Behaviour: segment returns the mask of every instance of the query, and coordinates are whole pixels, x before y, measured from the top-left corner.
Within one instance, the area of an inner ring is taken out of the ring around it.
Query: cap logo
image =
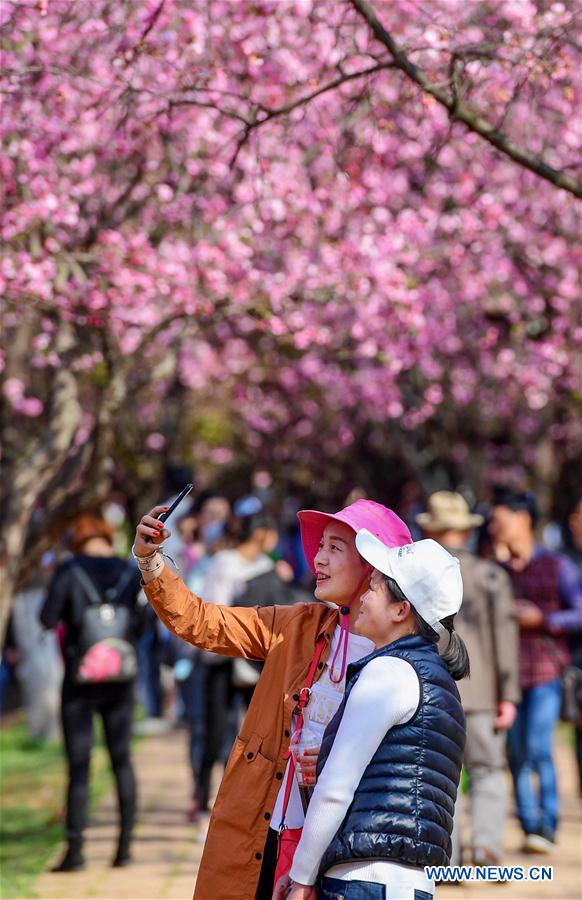
[[[406,555],[410,555],[414,554],[414,545],[404,545],[398,549],[398,557],[401,558]]]

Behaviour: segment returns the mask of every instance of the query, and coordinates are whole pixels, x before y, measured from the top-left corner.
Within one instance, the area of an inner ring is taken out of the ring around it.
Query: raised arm
[[[565,556],[560,555],[558,559],[558,588],[562,609],[548,614],[545,623],[550,633],[560,634],[582,632],[582,583],[577,568],[573,562]]]
[[[164,560],[160,548],[170,533],[156,517],[163,512],[164,507],[158,505],[147,515],[143,517],[137,527],[133,552],[142,574],[146,596],[160,619],[169,630],[184,640],[201,648],[225,655],[260,660],[266,657],[274,635],[282,627],[281,614],[285,612],[296,614],[297,610],[268,607],[262,609],[229,607],[208,603],[190,591],[181,579]],[[152,539],[150,543],[145,541],[146,535]]]

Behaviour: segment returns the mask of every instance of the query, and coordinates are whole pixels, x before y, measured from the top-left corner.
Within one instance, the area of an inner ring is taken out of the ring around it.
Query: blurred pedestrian
[[[200,792],[198,788],[205,738],[206,725],[205,700],[208,667],[197,648],[167,631],[164,654],[166,662],[171,662],[182,708],[180,714],[188,729],[188,752],[192,775],[192,800],[187,813],[189,821],[195,822],[200,818],[201,812]],[[207,571],[214,555],[224,544],[224,529],[230,515],[230,502],[224,495],[209,487],[198,494],[187,512],[178,519],[176,523],[183,540],[182,566],[181,571],[185,582],[193,592],[201,593]]]
[[[534,853],[549,853],[554,846],[559,819],[559,803],[556,773],[552,752],[554,734],[560,711],[562,669],[570,660],[567,635],[582,631],[582,592],[575,566],[567,557],[545,549],[536,542],[534,531],[538,520],[538,509],[535,495],[530,492],[498,491],[493,503],[489,528],[495,545],[501,548],[502,564],[510,576],[514,590],[520,634],[519,647],[521,699],[508,741],[510,764],[514,781],[518,814],[525,837],[524,851]],[[531,776],[536,777],[540,790],[535,789]]]
[[[387,508],[368,500],[361,500],[335,514],[303,509],[299,514],[304,553],[316,581],[315,597],[321,602],[280,606],[260,607],[227,607],[205,602],[191,592],[165,562],[159,548],[168,533],[155,517],[164,510],[156,506],[137,526],[134,551],[143,574],[148,599],[168,628],[203,649],[250,660],[264,661],[264,668],[229,760],[213,810],[194,895],[202,900],[231,900],[234,889],[239,897],[271,900],[280,828],[284,824],[289,831],[302,827],[304,815],[297,783],[287,780],[289,743],[300,713],[313,730],[322,733],[342,701],[347,665],[365,656],[374,647],[369,640],[353,633],[359,599],[366,589],[370,571],[355,548],[355,533],[364,526],[391,547],[410,543],[410,533],[402,520]],[[291,788],[285,823],[281,821],[286,784]],[[303,690],[310,668],[317,676],[310,690]],[[151,537],[157,546],[153,551],[145,536]]]
[[[577,494],[573,498],[563,531],[563,542],[561,548],[562,552],[573,562],[577,569],[580,581],[582,581],[582,494]],[[570,633],[569,640],[572,660],[572,664],[582,669],[582,631]],[[576,756],[579,778],[580,793],[582,797],[582,724],[576,724],[575,731]]]
[[[270,596],[277,599],[286,594],[286,586],[276,574],[275,564],[270,555],[278,544],[278,533],[276,521],[270,514],[266,514],[261,500],[252,494],[240,499],[234,506],[234,514],[227,528],[227,534],[235,546],[220,551],[214,556],[206,572],[202,593],[207,602],[231,607],[248,592],[248,585],[263,575],[274,576],[277,587]],[[205,706],[205,738],[199,775],[197,796],[200,812],[206,813],[209,807],[212,768],[220,757],[226,737],[229,719],[238,699],[247,709],[260,674],[259,666],[243,659],[232,660],[215,653],[203,652],[203,660],[207,666]]]
[[[165,505],[171,505],[185,485],[194,481],[193,468],[187,465],[167,465],[165,473]],[[176,562],[180,571],[184,571],[187,564],[187,559],[185,553],[185,533],[176,525],[168,541],[167,550],[168,555]]]
[[[230,518],[231,510],[229,501],[221,492],[209,488],[200,492],[196,497],[191,507],[190,516],[194,519],[195,525],[190,554],[183,576],[189,588],[196,593],[200,593],[213,556],[222,547],[226,524]]]
[[[416,541],[422,537],[422,530],[418,524],[417,516],[424,510],[424,497],[422,485],[418,479],[413,477],[407,479],[402,485],[400,489],[400,499],[397,507],[402,517],[409,527],[414,540]]]
[[[144,612],[144,619],[143,628],[138,641],[138,691],[140,702],[148,719],[158,720],[163,718],[164,712],[164,694],[161,676],[161,670],[164,648],[157,617],[151,607],[147,606]]]
[[[20,652],[18,648],[14,633],[13,622],[13,614],[11,614],[8,621],[5,633],[3,637],[0,664],[0,717],[4,715],[6,704],[6,700],[10,685],[14,678],[15,669],[20,659]]]
[[[54,554],[46,554],[40,564],[36,567],[25,585],[14,597],[12,612],[14,635],[19,652],[16,673],[20,687],[25,710],[28,733],[33,740],[57,740],[61,735],[60,720],[61,694],[63,674],[63,663],[57,636],[53,631],[49,632],[42,627],[39,617],[46,595],[47,586],[54,567]]]
[[[74,523],[71,546],[74,556],[56,569],[40,617],[41,623],[49,630],[64,622],[64,656],[65,670],[62,691],[62,721],[69,777],[66,810],[67,850],[54,871],[75,871],[84,867],[83,835],[87,822],[89,795],[89,769],[93,738],[93,720],[96,713],[102,718],[105,739],[116,783],[119,805],[120,827],[114,866],[125,866],[130,860],[130,845],[136,810],[136,784],[130,753],[137,657],[136,646],[145,607],[141,601],[140,574],[134,564],[114,555],[114,529],[98,514],[84,514]]]
[[[474,555],[469,549],[473,529],[483,524],[483,517],[471,513],[468,503],[460,493],[440,491],[429,497],[426,512],[416,515],[416,521],[426,536],[437,541],[459,560],[463,584],[463,603],[456,620],[456,630],[466,645],[471,663],[471,678],[459,682],[460,695],[466,717],[467,737],[463,764],[468,774],[471,818],[471,859],[474,865],[499,865],[501,858],[508,799],[505,776],[506,760],[505,749],[507,729],[513,724],[520,696],[518,662],[518,633],[511,582],[501,567]],[[461,825],[463,813],[463,797],[459,794],[455,811],[452,864],[461,864]]]
[[[313,595],[313,575],[306,560],[302,545],[299,522],[296,517],[301,505],[298,499],[292,496],[286,496],[283,501],[281,509],[279,524],[280,539],[278,548],[281,557],[292,567],[294,584],[302,588],[306,595],[305,599],[311,599]]]

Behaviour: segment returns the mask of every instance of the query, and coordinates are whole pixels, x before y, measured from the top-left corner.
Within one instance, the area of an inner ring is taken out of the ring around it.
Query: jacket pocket
[[[247,741],[237,737],[228,765],[223,777],[213,810],[213,819],[217,820],[223,818],[228,819],[231,828],[233,822],[245,822],[244,830],[247,836],[264,827],[264,812],[272,810],[267,806],[269,793],[275,773],[275,763],[263,756],[260,749],[263,739],[258,733],[252,732]],[[254,850],[262,850],[261,846]]]
[[[255,732],[252,732],[244,748],[243,755],[246,762],[251,764],[259,757],[262,744],[263,740],[262,736]]]

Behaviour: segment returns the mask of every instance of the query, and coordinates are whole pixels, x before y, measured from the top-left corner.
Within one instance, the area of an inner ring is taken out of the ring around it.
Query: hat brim
[[[309,567],[314,574],[316,574],[314,560],[319,548],[323,533],[327,525],[332,521],[337,521],[351,528],[355,535],[355,529],[339,517],[335,515],[314,510],[303,510],[296,513],[300,523],[301,540],[304,552]]]
[[[390,560],[390,551],[395,548],[388,548],[385,544],[366,529],[361,529],[356,536],[356,548],[363,559],[380,572],[396,580]]]
[[[485,520],[483,516],[476,514],[471,514],[467,516],[445,520],[435,519],[430,513],[426,512],[415,515],[415,522],[422,528],[436,532],[445,531],[450,529],[457,530],[469,530],[483,524]]]

